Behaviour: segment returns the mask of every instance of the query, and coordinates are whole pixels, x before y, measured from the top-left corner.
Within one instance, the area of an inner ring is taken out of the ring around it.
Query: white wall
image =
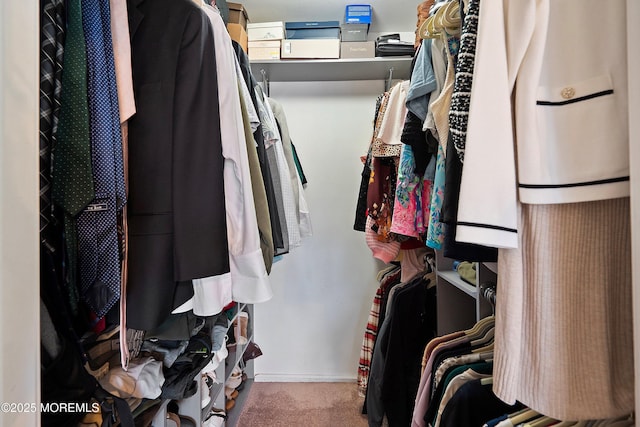
[[[384,89],[383,81],[337,82],[299,82],[279,83],[271,81],[271,95],[283,104],[291,131],[292,138],[298,149],[309,183],[306,194],[310,207],[315,235],[273,268],[271,277],[275,295],[271,301],[256,306],[256,340],[265,354],[255,361],[256,381],[323,381],[356,379],[358,359],[368,313],[377,287],[375,276],[381,264],[375,261],[365,243],[363,234],[352,230],[362,167],[358,157],[365,154],[370,140],[376,98]],[[327,20],[343,21],[346,2],[342,0],[309,1],[289,0],[242,0],[252,22]],[[373,6],[373,22],[370,29],[370,40],[374,33],[414,32],[417,20],[416,7],[421,1],[402,0],[396,1],[372,0],[366,2]]]
[[[271,96],[283,105],[293,140],[309,183],[305,192],[311,213],[314,235],[273,266],[271,278],[275,294],[273,300],[255,306],[256,340],[265,355],[255,360],[256,381],[330,381],[355,379],[360,348],[368,314],[377,285],[375,279],[378,267],[364,241],[364,234],[353,230],[353,224],[362,168],[360,156],[365,154],[370,140],[376,97],[384,89],[381,81],[322,82],[271,83]]]
[[[38,83],[38,2],[4,1],[0,3],[0,207],[0,311],[0,402],[39,403],[40,385],[38,253]],[[6,413],[0,409],[0,426],[39,426],[39,415],[35,413]]]

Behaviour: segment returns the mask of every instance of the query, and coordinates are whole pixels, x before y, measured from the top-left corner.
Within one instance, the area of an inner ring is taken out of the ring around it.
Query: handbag
[[[415,50],[413,42],[405,42],[400,40],[400,36],[397,32],[393,34],[383,35],[376,38],[375,43],[375,53],[376,57],[399,56],[412,56],[415,54]]]

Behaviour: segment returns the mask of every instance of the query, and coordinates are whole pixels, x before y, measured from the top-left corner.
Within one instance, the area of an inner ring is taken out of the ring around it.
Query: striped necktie
[[[55,143],[55,136],[57,129],[60,109],[61,79],[63,60],[65,15],[64,0],[47,0],[42,4],[41,25],[40,80],[40,142],[39,146],[40,166],[40,226],[41,240],[51,252],[56,252],[57,249],[53,238],[50,237],[52,223],[54,219],[53,215],[52,190],[52,147]]]

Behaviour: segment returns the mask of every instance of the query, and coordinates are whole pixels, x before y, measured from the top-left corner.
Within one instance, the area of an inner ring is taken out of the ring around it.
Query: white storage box
[[[275,60],[280,59],[281,49],[281,40],[265,40],[263,41],[249,41],[248,46],[248,55],[250,60]]]
[[[269,40],[282,40],[285,36],[285,31],[284,24],[281,20],[277,22],[247,23],[248,41]]]
[[[340,43],[339,39],[299,39],[295,40],[283,40],[281,58],[285,59],[338,59],[340,56]]]

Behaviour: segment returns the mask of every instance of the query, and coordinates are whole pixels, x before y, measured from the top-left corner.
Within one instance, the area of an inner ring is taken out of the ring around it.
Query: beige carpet
[[[363,399],[358,396],[356,383],[264,383],[256,382],[252,386],[237,423],[237,427],[367,427],[367,417],[361,414]]]

